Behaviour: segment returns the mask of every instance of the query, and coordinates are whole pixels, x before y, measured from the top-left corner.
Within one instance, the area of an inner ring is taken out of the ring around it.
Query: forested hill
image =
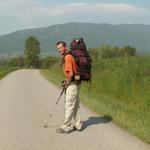
[[[35,29],[31,29],[19,31],[14,32],[6,35],[0,36],[0,55],[15,55],[22,54],[24,49],[24,44],[25,38],[32,35],[37,37],[41,44],[41,48],[42,54],[54,54],[56,53],[55,44],[58,40],[63,40],[69,43],[74,37],[83,37],[85,40],[89,48],[94,47],[99,47],[100,45],[107,44],[114,46],[124,46],[129,45],[136,48],[141,52],[150,52],[150,25],[126,24],[116,25],[104,24],[82,23],[75,23],[71,22],[73,23],[69,23],[63,24],[50,26],[48,27]]]

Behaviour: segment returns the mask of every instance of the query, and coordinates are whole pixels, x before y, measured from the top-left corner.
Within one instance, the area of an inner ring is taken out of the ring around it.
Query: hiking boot
[[[70,132],[71,131],[67,131],[61,128],[59,128],[55,131],[58,133],[60,133],[69,134]]]

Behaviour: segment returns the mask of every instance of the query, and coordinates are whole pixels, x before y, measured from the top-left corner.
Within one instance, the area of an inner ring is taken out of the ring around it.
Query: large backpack
[[[83,38],[77,38],[73,40],[70,45],[70,51],[71,55],[75,58],[75,62],[76,62],[78,69],[78,73],[80,76],[81,81],[91,81],[91,59],[88,52],[85,44]]]

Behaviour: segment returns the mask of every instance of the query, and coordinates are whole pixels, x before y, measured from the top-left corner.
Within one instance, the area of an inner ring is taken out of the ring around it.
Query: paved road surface
[[[68,135],[60,134],[56,133],[56,129],[60,124],[63,118],[63,97],[57,108],[55,115],[50,121],[50,127],[46,128],[42,127],[47,120],[48,114],[53,107],[60,91],[57,87],[50,83],[43,77],[40,74],[38,70],[20,70],[12,73],[8,75],[0,81],[0,150],[150,150],[150,146],[145,144],[138,139],[130,135],[112,123],[106,121],[101,117],[99,117],[94,113],[85,107],[81,105],[81,112],[84,123],[85,129],[81,132],[73,132]]]

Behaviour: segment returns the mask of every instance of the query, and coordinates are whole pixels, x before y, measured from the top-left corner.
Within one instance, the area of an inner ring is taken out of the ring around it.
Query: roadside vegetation
[[[1,79],[6,75],[13,71],[17,70],[19,68],[15,67],[11,67],[9,66],[5,67],[7,66],[3,67],[0,66],[0,79]]]

